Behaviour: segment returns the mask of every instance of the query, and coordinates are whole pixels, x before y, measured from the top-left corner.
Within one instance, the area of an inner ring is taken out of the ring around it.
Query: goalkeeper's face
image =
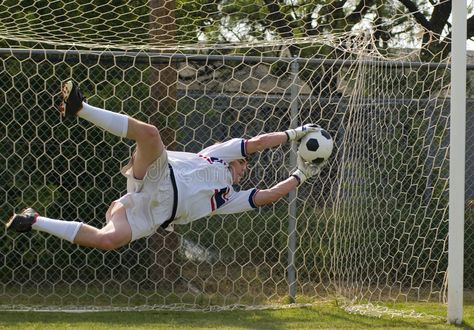
[[[229,165],[231,170],[233,182],[233,184],[239,184],[246,171],[248,163],[247,160],[243,159],[238,159],[240,160],[235,160],[230,162]]]

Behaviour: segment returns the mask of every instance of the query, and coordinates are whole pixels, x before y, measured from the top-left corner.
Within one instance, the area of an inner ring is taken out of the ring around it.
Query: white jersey
[[[257,189],[251,189],[243,191],[235,191],[232,185],[232,175],[228,163],[234,160],[246,158],[246,139],[231,139],[229,141],[211,146],[196,154],[194,153],[167,151],[169,164],[172,166],[178,192],[178,201],[176,214],[173,224],[185,224],[197,219],[214,214],[228,214],[242,212],[256,208],[254,199]]]

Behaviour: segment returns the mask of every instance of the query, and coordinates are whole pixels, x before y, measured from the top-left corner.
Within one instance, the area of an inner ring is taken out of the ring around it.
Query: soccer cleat
[[[62,83],[61,93],[63,101],[61,103],[59,107],[59,111],[60,111],[62,115],[68,118],[74,117],[82,108],[82,102],[85,101],[85,98],[77,85],[71,80]]]
[[[32,208],[28,208],[24,210],[19,214],[14,214],[6,224],[6,228],[7,230],[11,228],[17,232],[26,232],[31,231],[32,225],[36,222],[36,218],[40,215]]]

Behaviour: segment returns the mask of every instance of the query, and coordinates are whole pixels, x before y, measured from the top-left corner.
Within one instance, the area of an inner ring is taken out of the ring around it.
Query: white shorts
[[[152,235],[160,225],[167,221],[171,217],[174,199],[174,191],[170,177],[170,170],[168,164],[168,156],[165,149],[160,156],[148,168],[145,177],[141,180],[134,178],[132,169],[133,163],[133,156],[127,165],[122,168],[121,172],[127,179],[127,194],[113,202],[106,214],[107,222],[110,218],[112,208],[117,201],[124,205],[132,233],[132,237],[131,241],[144,237]]]

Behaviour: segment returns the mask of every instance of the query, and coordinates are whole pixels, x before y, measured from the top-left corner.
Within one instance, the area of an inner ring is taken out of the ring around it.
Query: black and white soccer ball
[[[314,132],[309,133],[301,139],[298,149],[300,156],[306,161],[310,163],[318,165],[329,159],[331,155],[333,149],[334,143],[332,138],[330,134],[324,129],[319,130]]]

